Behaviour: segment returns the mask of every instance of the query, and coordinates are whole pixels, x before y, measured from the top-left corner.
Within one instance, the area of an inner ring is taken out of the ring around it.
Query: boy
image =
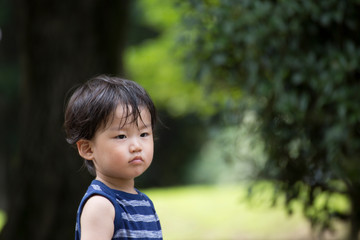
[[[156,119],[156,112],[154,104],[144,89],[133,81],[103,75],[92,79],[74,91],[68,103],[65,113],[65,127],[68,143],[76,145],[79,155],[83,158],[88,169],[95,177],[81,201],[77,214],[75,240],[146,239],[162,239],[160,223],[152,202],[146,195],[134,188],[134,178],[142,174],[150,166],[153,156],[153,131]]]

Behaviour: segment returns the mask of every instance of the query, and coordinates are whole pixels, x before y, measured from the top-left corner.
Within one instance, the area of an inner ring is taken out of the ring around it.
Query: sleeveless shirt
[[[77,213],[75,235],[75,240],[80,240],[81,233],[80,218],[82,210],[86,202],[91,196],[100,195],[108,199],[113,205],[115,209],[114,232],[112,239],[135,239],[139,240],[152,239],[162,239],[162,232],[159,219],[157,215],[152,201],[143,193],[135,189],[138,194],[133,194],[109,188],[103,183],[97,180],[93,180],[87,190],[87,191],[81,201]]]

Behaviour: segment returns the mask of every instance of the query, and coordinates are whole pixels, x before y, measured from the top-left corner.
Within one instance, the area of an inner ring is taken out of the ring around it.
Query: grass
[[[0,210],[0,231],[1,231],[6,221],[6,217],[5,212],[4,212]]]
[[[239,185],[234,186],[196,186],[146,190],[145,193],[153,200],[162,225],[164,238],[168,240],[188,240],[195,239],[199,240],[242,239],[314,239],[314,235],[311,230],[309,223],[302,217],[300,210],[295,212],[291,217],[287,215],[282,206],[274,207],[269,207],[269,193],[264,193],[250,203],[246,199],[247,188]],[[338,239],[342,237],[338,234],[336,235],[327,235],[326,239]]]
[[[295,212],[291,217],[287,215],[280,203],[277,207],[270,207],[269,201],[271,196],[270,189],[265,186],[261,192],[250,203],[246,197],[247,193],[247,186],[237,185],[228,185],[226,186],[196,186],[178,187],[155,189],[148,189],[144,192],[153,200],[162,225],[164,239],[169,240],[226,240],[245,239],[258,240],[262,239],[273,240],[283,240],[318,239],[316,235],[312,232],[309,223],[302,217],[299,206],[295,206]],[[345,225],[341,224],[335,224],[338,231],[335,235],[326,234],[323,239],[344,239]],[[0,210],[0,232],[6,221],[6,214]],[[344,207],[344,201],[335,199],[340,208]]]

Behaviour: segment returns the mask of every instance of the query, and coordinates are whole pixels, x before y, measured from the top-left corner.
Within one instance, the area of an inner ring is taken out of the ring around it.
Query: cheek
[[[113,164],[117,164],[127,160],[125,152],[125,149],[118,146],[117,147],[113,147],[106,150],[108,151],[103,152],[103,156],[109,163]]]
[[[154,151],[154,146],[153,142],[149,144],[148,144],[147,148],[147,152],[148,156],[152,159]]]

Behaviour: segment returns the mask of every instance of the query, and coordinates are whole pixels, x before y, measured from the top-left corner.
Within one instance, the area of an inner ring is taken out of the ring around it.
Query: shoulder
[[[83,214],[84,212],[84,211],[91,212],[89,213],[95,212],[110,213],[114,213],[115,215],[115,210],[113,205],[109,199],[104,196],[100,195],[93,195],[87,200],[83,208]]]
[[[81,231],[82,238],[87,239],[111,239],[113,235],[114,230],[114,226],[115,210],[113,205],[108,199],[103,196],[98,195],[94,195],[89,198],[86,202],[83,208],[80,219]]]
[[[91,184],[88,188],[85,194],[82,199],[79,207],[81,212],[85,205],[94,204],[109,205],[110,207],[109,203],[112,203],[113,206],[117,205],[116,204],[116,197],[112,191],[105,185],[101,182],[96,180],[93,180]]]

